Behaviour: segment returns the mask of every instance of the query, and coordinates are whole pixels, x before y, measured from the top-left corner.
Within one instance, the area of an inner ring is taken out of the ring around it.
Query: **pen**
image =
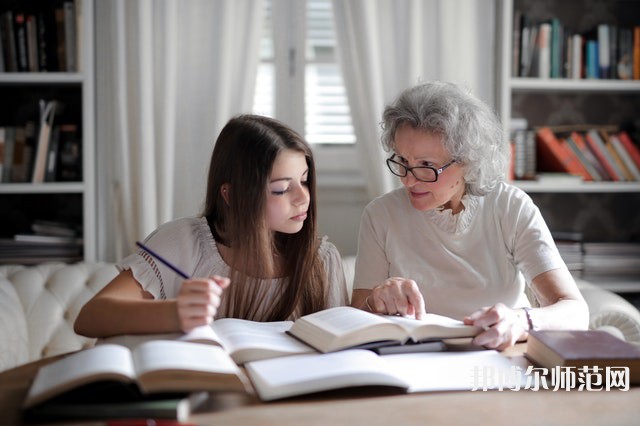
[[[135,244],[169,268],[185,279],[189,279],[191,277],[185,273],[172,264],[161,256],[137,240]]]

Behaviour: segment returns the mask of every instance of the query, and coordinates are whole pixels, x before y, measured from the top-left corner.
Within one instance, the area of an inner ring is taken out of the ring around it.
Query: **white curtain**
[[[177,217],[197,214],[201,211],[206,187],[207,168],[215,139],[221,128],[231,116],[251,110],[258,60],[259,41],[262,29],[263,2],[251,0],[117,0],[96,2],[96,52],[98,187],[98,259],[117,260],[130,252],[135,241],[144,237],[160,224]]]
[[[385,154],[380,145],[380,124],[383,107],[405,88],[426,80],[447,80],[464,84],[482,99],[493,105],[494,99],[495,0],[333,0],[338,50],[353,119],[358,151],[370,198],[391,190],[397,183],[387,171],[384,165]]]

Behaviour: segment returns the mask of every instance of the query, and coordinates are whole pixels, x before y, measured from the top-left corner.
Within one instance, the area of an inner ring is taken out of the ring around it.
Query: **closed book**
[[[595,156],[605,169],[613,181],[620,181],[625,179],[622,173],[615,165],[614,161],[601,138],[596,130],[592,129],[585,134],[585,139],[589,147]]]
[[[629,135],[626,131],[622,131],[617,134],[618,138],[625,148],[636,165],[640,168],[640,149],[632,140]]]
[[[599,24],[597,28],[598,55],[599,73],[599,78],[606,79],[611,78],[610,73],[610,26],[607,24]]]
[[[569,78],[578,79],[582,78],[583,64],[583,37],[579,34],[574,34],[571,39],[571,45],[570,68],[571,72]]]
[[[640,80],[640,26],[635,26],[633,29],[633,80]]]
[[[537,157],[538,171],[559,172],[568,173],[580,176],[585,180],[593,180],[575,155],[568,146],[559,139],[549,127],[544,127],[537,130],[536,134],[536,138],[538,142]]]
[[[596,40],[586,40],[585,61],[585,68],[586,78],[591,79],[596,79],[600,78],[599,75],[598,48],[598,44]]]
[[[535,364],[546,368],[563,367],[625,367],[629,368],[629,375],[630,383],[635,384],[640,383],[640,348],[637,347],[602,330],[538,330],[529,332],[525,356]]]
[[[616,134],[609,134],[609,141],[610,145],[630,175],[630,180],[640,181],[640,170]]]
[[[44,182],[48,156],[49,156],[49,147],[54,118],[57,104],[57,101],[48,101],[40,100],[40,115],[39,130],[33,168],[32,179],[32,183],[40,183]]]
[[[582,134],[575,131],[571,133],[570,138],[575,144],[582,152],[585,158],[591,163],[603,180],[608,181],[612,180],[612,178],[602,164],[595,155],[593,151],[589,148]]]
[[[584,151],[579,147],[575,140],[574,133],[576,132],[572,132],[565,140],[567,145],[574,153],[588,172],[594,181],[602,181],[603,177],[598,170],[594,165],[590,159],[586,156]]]
[[[606,147],[618,170],[619,170],[626,181],[631,181],[635,180],[635,179],[632,173],[628,168],[626,164],[619,154],[615,147],[614,147],[607,131],[601,130],[599,133]]]
[[[539,29],[537,42],[538,56],[538,78],[551,78],[551,40],[552,28],[550,23],[541,23]]]
[[[122,419],[135,424],[134,419],[152,419],[175,420],[179,422],[187,422],[191,414],[207,402],[209,392],[194,392],[190,394],[179,393],[175,394],[164,394],[157,396],[146,397],[136,401],[108,400],[115,395],[105,395],[101,401],[89,401],[51,400],[26,410],[23,414],[23,419],[29,423],[35,422],[42,423],[57,421],[83,421],[104,419],[109,420]],[[152,420],[147,420],[147,424],[157,424]]]

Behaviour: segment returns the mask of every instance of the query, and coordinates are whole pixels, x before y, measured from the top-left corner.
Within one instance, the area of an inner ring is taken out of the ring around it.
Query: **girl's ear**
[[[229,205],[229,198],[230,184],[226,183],[220,187],[221,194],[226,204]]]

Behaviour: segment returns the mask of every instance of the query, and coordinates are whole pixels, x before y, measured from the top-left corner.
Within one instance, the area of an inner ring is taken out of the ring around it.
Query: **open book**
[[[314,349],[287,334],[293,323],[292,321],[260,322],[231,318],[217,319],[209,326],[198,327],[186,334],[134,335],[116,336],[100,340],[99,344],[112,343],[123,345],[129,348],[134,348],[145,341],[162,339],[214,344],[222,347],[238,365],[251,361],[280,356],[315,352]]]
[[[309,314],[296,320],[289,331],[290,334],[318,350],[325,353],[368,344],[400,343],[417,342],[429,340],[469,337],[477,335],[483,328],[467,325],[461,321],[434,314],[426,314],[422,320],[417,320],[405,317],[373,314],[353,307],[335,307]]]
[[[284,357],[247,363],[245,368],[261,400],[266,401],[331,390],[367,386],[384,386],[402,393],[461,390],[485,390],[499,388],[514,388],[523,384],[523,373],[517,370],[510,360],[494,350],[461,352],[420,353],[378,356],[373,351],[358,349],[352,349],[324,354],[308,354]],[[505,380],[499,381],[495,378],[500,376]]]
[[[133,350],[117,345],[105,344],[67,356],[42,367],[38,371],[25,399],[24,407],[28,408],[56,397],[67,397],[72,400],[77,399],[91,400],[91,393],[96,395],[96,400],[117,397],[124,401],[129,400],[141,399],[147,394],[201,391],[231,391],[252,392],[251,387],[245,375],[222,348],[212,345],[175,341],[158,340],[143,343]]]

